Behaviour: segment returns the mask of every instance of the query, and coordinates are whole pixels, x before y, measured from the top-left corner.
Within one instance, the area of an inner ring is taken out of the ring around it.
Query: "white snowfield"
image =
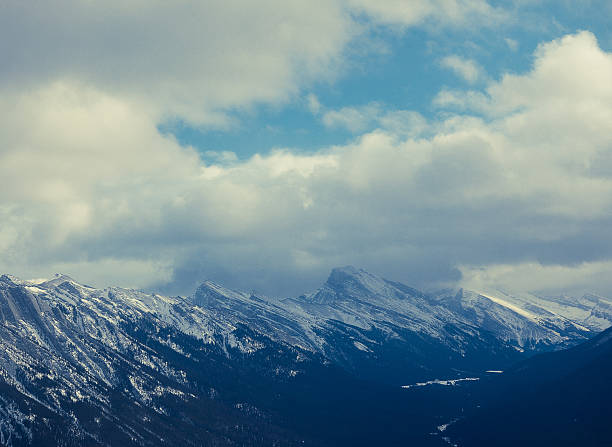
[[[537,316],[511,303],[500,298],[485,294],[486,293],[480,293],[480,295],[502,306],[507,308],[520,315],[521,315],[530,320],[537,323],[540,321]]]

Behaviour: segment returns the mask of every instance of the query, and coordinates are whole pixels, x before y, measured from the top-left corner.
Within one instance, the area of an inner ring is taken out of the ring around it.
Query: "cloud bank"
[[[13,1],[0,17],[1,41],[21,35],[15,24],[39,30],[11,49],[0,79],[0,270],[23,276],[42,276],[62,270],[90,283],[160,288],[173,293],[186,293],[205,277],[272,294],[295,294],[317,286],[332,266],[354,264],[421,287],[475,278],[473,271],[483,272],[477,281],[501,282],[500,266],[539,265],[551,272],[540,286],[551,289],[551,276],[567,277],[567,269],[606,265],[612,258],[611,224],[612,185],[612,55],[602,50],[591,33],[581,32],[538,46],[531,70],[489,81],[483,91],[442,91],[434,101],[440,117],[428,121],[412,110],[355,109],[366,117],[351,129],[360,134],[350,143],[307,154],[289,147],[240,161],[226,154],[214,164],[204,164],[196,150],[158,132],[159,122],[170,117],[207,125],[227,125],[227,109],[285,101],[314,79],[331,79],[342,70],[343,50],[362,30],[354,15],[365,14],[382,24],[393,12],[368,2],[310,3],[306,11],[299,2],[241,4],[239,15],[231,2],[215,3],[183,2],[181,8],[168,10],[164,2],[113,3],[100,11],[94,2],[64,2],[55,10]],[[401,18],[404,27],[433,20],[459,26],[477,13],[499,21],[503,15],[483,2],[453,2],[440,16],[425,3]],[[514,274],[515,287],[539,288],[536,279]],[[329,125],[351,125],[339,111]],[[75,8],[71,19],[59,14],[68,7]],[[611,288],[604,280],[593,287]]]
[[[168,2],[160,0],[126,2],[118,0],[103,1],[55,0],[47,2],[23,2],[11,0],[3,4],[0,19],[0,52],[3,56],[0,87],[24,89],[57,81],[84,83],[110,95],[117,96],[152,115],[156,119],[177,117],[197,124],[227,125],[223,111],[235,107],[246,107],[262,102],[286,100],[302,84],[313,80],[332,78],[342,61],[339,53],[358,30],[340,1],[316,0],[307,2],[266,0],[255,2],[246,2],[237,0]]]

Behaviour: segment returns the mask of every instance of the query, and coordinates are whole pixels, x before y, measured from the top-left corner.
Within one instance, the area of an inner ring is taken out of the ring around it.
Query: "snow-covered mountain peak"
[[[196,290],[193,296],[193,300],[194,304],[204,307],[210,308],[211,307],[216,307],[220,304],[227,305],[228,301],[235,300],[242,301],[248,299],[249,295],[243,292],[227,288],[219,284],[209,280],[205,280]]]
[[[52,279],[44,281],[26,281],[27,285],[36,286],[42,288],[65,287],[75,287],[78,289],[92,289],[92,287],[82,284],[78,282],[68,275],[60,273],[56,273]]]
[[[352,266],[346,266],[333,269],[324,285],[316,291],[303,297],[308,302],[320,304],[331,304],[337,302],[349,300],[356,300],[375,301],[379,298],[387,298],[402,299],[404,294],[395,287],[395,284],[362,269],[358,269]]]
[[[331,272],[326,283],[326,284],[334,288],[342,289],[354,287],[364,287],[374,292],[384,286],[385,281],[382,279],[362,269],[357,269],[352,266],[344,266],[346,267],[334,268]]]
[[[54,274],[54,278],[56,279],[60,279],[74,281],[73,278],[66,274],[59,272]]]
[[[0,284],[3,283],[9,285],[18,285],[20,280],[12,275],[6,274],[4,274],[0,276]]]

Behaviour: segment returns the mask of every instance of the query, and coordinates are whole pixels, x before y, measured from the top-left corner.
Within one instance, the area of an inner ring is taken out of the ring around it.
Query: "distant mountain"
[[[481,384],[479,406],[447,428],[444,433],[452,442],[462,447],[493,445],[498,446],[579,446],[602,447],[612,445],[612,428],[610,421],[612,410],[612,327],[591,340],[570,349],[536,356],[515,366],[495,380]]]
[[[455,295],[444,292],[438,294],[440,303],[473,324],[483,329],[488,329],[504,340],[514,345],[517,349],[537,352],[546,350],[550,347],[568,347],[609,327],[612,322],[612,301],[594,296],[579,298],[549,298],[526,294],[513,294],[499,290],[487,291],[473,291],[460,289]]]
[[[538,351],[556,349],[585,340],[594,332],[585,325],[588,317],[577,322],[554,311],[524,311],[500,299],[465,291],[428,294],[351,267],[334,269],[325,284],[316,292],[296,298],[275,299],[234,291],[208,281],[202,284],[190,298],[170,297],[119,288],[94,289],[61,274],[48,281],[26,281],[6,275],[0,277],[0,445],[130,446],[193,445],[399,445],[409,440],[416,445],[441,445],[439,437],[429,436],[433,421],[454,414],[450,406],[443,410],[422,393],[403,393],[398,385],[441,378],[456,378],[490,369],[502,369]],[[564,306],[580,306],[580,316],[598,314],[597,324],[606,324],[605,299],[589,298],[589,302],[566,300]]]
[[[496,290],[495,295],[463,290],[428,294],[399,283],[387,280],[353,267],[333,269],[325,284],[313,293],[295,298],[279,300],[227,289],[212,282],[203,283],[192,297],[194,303],[214,312],[216,318],[233,323],[242,323],[281,342],[319,353],[363,378],[398,384],[408,381],[426,380],[441,376],[448,377],[491,369],[503,369],[514,362],[534,353],[568,347],[587,339],[612,321],[612,313],[598,321],[599,326],[585,327],[585,315],[607,303],[604,299],[584,303],[570,300],[555,304],[562,312],[543,299],[534,297],[534,301],[544,307],[530,306]]]
[[[500,305],[544,326],[561,327],[572,327],[581,330],[587,329],[596,333],[609,328],[612,324],[612,299],[590,294],[586,294],[580,297],[562,296],[556,297],[513,292],[497,289],[492,290],[466,291],[461,297],[462,304],[467,308],[480,306],[474,302],[485,299],[485,303],[493,302]]]

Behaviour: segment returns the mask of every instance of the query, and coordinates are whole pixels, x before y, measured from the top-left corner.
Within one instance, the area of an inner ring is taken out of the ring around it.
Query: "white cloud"
[[[310,154],[282,150],[240,161],[227,154],[216,154],[223,162],[203,163],[195,151],[158,132],[159,116],[175,114],[194,121],[211,122],[226,108],[247,106],[258,101],[280,101],[311,78],[331,76],[333,64],[352,32],[344,8],[330,3],[242,3],[241,14],[231,14],[232,3],[202,5],[183,1],[180,11],[161,9],[147,15],[149,3],[119,4],[102,12],[96,4],[64,1],[58,8],[28,9],[27,3],[11,3],[0,20],[0,42],[16,42],[0,78],[0,270],[26,277],[43,276],[60,267],[98,285],[128,281],[130,285],[154,285],[170,277],[185,290],[206,276],[272,292],[301,292],[316,284],[331,266],[352,263],[419,285],[438,279],[457,278],[456,266],[513,264],[528,259],[546,259],[549,264],[566,265],[612,258],[609,209],[612,205],[612,55],[601,50],[591,33],[578,33],[538,47],[532,71],[490,82],[485,93],[447,92],[470,113],[446,111],[438,121],[428,122],[412,111],[389,112],[374,104],[322,114],[332,123],[367,132],[350,144]],[[17,40],[16,22],[25,29],[42,28]],[[75,8],[71,18],[57,16],[67,5]],[[369,14],[384,8],[363,3]],[[450,9],[443,20],[463,17]],[[447,2],[483,7],[483,2]],[[402,23],[416,23],[407,14]]]
[[[422,115],[415,111],[403,110],[390,110],[382,104],[373,102],[366,105],[327,110],[323,113],[321,119],[324,125],[329,128],[342,128],[356,134],[377,129],[384,130],[396,135],[410,136],[415,137],[419,135],[427,129],[427,121]],[[319,110],[324,110],[322,105]]]
[[[428,124],[425,118],[420,114],[418,112],[405,110],[387,111],[378,118],[378,123],[379,127],[388,131],[393,134],[416,138],[428,130]]]
[[[466,59],[456,55],[452,55],[444,58],[440,61],[441,66],[449,69],[469,83],[474,83],[482,77],[482,68],[474,60]]]
[[[520,292],[558,293],[574,291],[578,293],[586,291],[608,293],[612,288],[612,278],[610,274],[612,270],[612,261],[595,261],[593,262],[584,262],[574,265],[561,265],[557,264],[545,265],[538,262],[527,262],[512,264],[496,264],[484,267],[478,267],[460,266],[463,276],[461,285],[466,288],[476,290],[485,290],[489,288],[498,288]]]
[[[234,162],[238,161],[238,157],[236,153],[231,151],[212,151],[211,150],[203,152],[203,157],[208,160],[212,160],[216,164],[221,164],[221,165],[234,163]]]
[[[575,108],[575,104],[585,103],[585,98],[592,98],[599,104],[606,104],[612,92],[612,85],[604,81],[610,72],[610,56],[599,49],[595,36],[589,32],[582,32],[539,45],[536,51],[533,69],[528,75],[505,74],[499,82],[493,82],[486,88],[486,95],[479,92],[443,91],[435,101],[440,106],[455,106],[492,116],[509,114],[527,107],[533,107],[533,113],[553,112],[552,108],[563,107]],[[598,67],[593,71],[587,71],[587,67]],[[580,65],[570,65],[571,61]]]
[[[44,273],[48,274],[51,271],[58,273],[69,272],[71,277],[80,282],[85,284],[103,287],[114,286],[141,289],[153,284],[158,284],[171,281],[173,272],[172,267],[167,260],[147,259],[131,259],[127,258],[119,259],[109,257],[91,262],[83,260],[54,263],[45,267]]]
[[[27,89],[51,82],[81,82],[113,96],[118,96],[145,109],[157,118],[179,117],[192,122],[219,125],[227,122],[223,110],[257,103],[283,101],[307,82],[334,77],[337,66],[342,63],[341,51],[359,30],[339,1],[316,0],[304,2],[266,0],[255,2],[231,0],[221,2],[188,0],[176,3],[159,0],[126,2],[118,0],[99,2],[85,2],[78,0],[57,0],[35,4],[15,0],[3,3],[0,19],[0,39],[3,57],[3,68],[0,72],[0,90]]]
[[[322,117],[322,121],[326,127],[333,128],[344,128],[354,133],[363,132],[371,127],[372,123],[377,121],[382,112],[380,104],[375,103],[371,103],[366,105],[357,107],[346,107],[336,110],[330,110],[325,112]]]
[[[438,18],[445,23],[466,25],[465,18],[477,15],[491,15],[495,10],[482,0],[441,0],[432,5],[427,2],[385,2],[382,8],[380,2],[343,0],[313,0],[308,2],[269,0],[255,2],[198,0],[175,2],[156,0],[86,2],[78,0],[56,0],[34,4],[17,0],[4,1],[0,18],[0,51],[3,56],[0,78],[0,93],[35,89],[55,82],[80,83],[133,104],[150,114],[157,120],[180,118],[192,123],[226,127],[232,124],[227,115],[228,110],[264,103],[282,103],[314,81],[334,79],[344,64],[343,51],[348,43],[364,33],[366,27],[355,19],[354,15],[364,12],[374,21],[385,23],[398,7],[402,12],[400,20],[406,26],[418,25],[425,18]]]
[[[320,112],[322,107],[316,95],[315,95],[311,93],[306,97],[307,105],[307,106],[310,112],[314,115],[318,115]]]
[[[511,51],[517,51],[519,46],[519,42],[517,40],[510,38],[505,38],[504,40],[508,47]]]
[[[410,1],[396,0],[377,1],[369,0],[348,0],[348,3],[358,10],[362,11],[370,16],[377,22],[403,27],[426,23],[432,23],[438,25],[464,26],[477,24],[481,26],[492,26],[508,19],[508,13],[501,8],[491,6],[486,0],[414,0]]]

